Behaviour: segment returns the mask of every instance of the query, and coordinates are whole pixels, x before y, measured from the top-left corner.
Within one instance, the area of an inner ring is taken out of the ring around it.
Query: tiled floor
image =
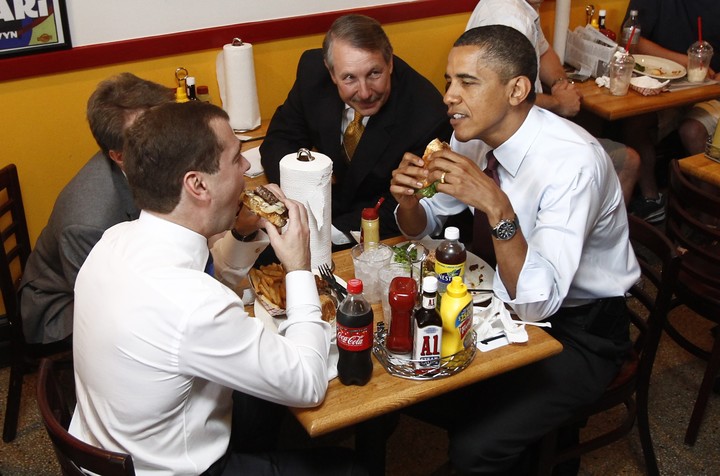
[[[661,473],[665,475],[720,475],[720,396],[712,395],[696,445],[688,448],[682,441],[704,369],[704,363],[690,356],[667,338],[663,337],[655,367],[650,396],[651,428]],[[9,444],[0,443],[0,470],[3,476],[39,476],[60,474],[52,450],[37,412],[34,396],[35,374],[26,379],[20,425],[17,439]],[[442,430],[402,416],[400,422],[389,442],[387,472],[388,476],[429,475],[446,461],[447,440]],[[582,460],[580,475],[644,475],[644,462],[637,434],[634,430],[628,437],[608,447],[585,456]],[[672,318],[684,320],[698,337],[708,343],[711,339],[708,324],[700,325],[698,319],[683,308],[673,311]],[[0,408],[4,414],[9,368],[0,369]],[[334,445],[352,443],[351,432],[343,432],[316,442]],[[604,421],[591,421],[586,431],[604,424]]]

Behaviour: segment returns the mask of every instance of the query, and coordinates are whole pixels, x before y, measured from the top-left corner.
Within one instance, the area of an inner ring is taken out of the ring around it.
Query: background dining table
[[[696,86],[664,92],[651,96],[644,96],[631,88],[625,96],[612,96],[608,88],[598,86],[592,78],[582,83],[575,83],[576,87],[582,95],[581,108],[605,120],[612,121],[642,114],[676,107],[685,106],[712,99],[720,98],[720,83],[707,81]]]
[[[712,185],[716,187],[720,188],[720,162],[710,159],[701,153],[681,159],[678,162],[681,170],[685,173]]]

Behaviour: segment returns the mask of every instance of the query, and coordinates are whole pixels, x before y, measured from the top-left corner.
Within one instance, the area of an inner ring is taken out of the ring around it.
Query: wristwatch
[[[231,233],[236,240],[243,242],[250,242],[254,240],[258,234],[259,230],[256,230],[251,233],[247,235],[243,235],[238,232],[235,228],[231,228]]]
[[[518,219],[516,214],[512,219],[502,219],[491,231],[493,237],[499,240],[508,240],[512,238],[516,233],[519,228]]]

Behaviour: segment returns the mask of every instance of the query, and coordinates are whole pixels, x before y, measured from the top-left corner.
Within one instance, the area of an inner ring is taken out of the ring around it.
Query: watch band
[[[235,228],[231,228],[231,233],[235,239],[241,242],[250,242],[254,240],[258,234],[259,230],[256,230],[249,234],[245,235],[240,234]]]

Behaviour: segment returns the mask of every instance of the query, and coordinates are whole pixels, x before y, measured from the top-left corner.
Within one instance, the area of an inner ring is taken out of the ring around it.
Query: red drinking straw
[[[631,46],[632,42],[636,29],[636,28],[634,25],[631,31],[631,34],[629,38],[628,42],[626,46],[626,52],[628,52],[629,54],[630,48],[630,44]]]
[[[375,211],[379,211],[378,210],[384,201],[385,199],[384,197],[380,197],[380,198],[377,203],[375,207],[374,206]]]
[[[699,44],[703,45],[702,44],[702,23],[701,16],[698,16],[697,21],[698,24],[698,28]]]

